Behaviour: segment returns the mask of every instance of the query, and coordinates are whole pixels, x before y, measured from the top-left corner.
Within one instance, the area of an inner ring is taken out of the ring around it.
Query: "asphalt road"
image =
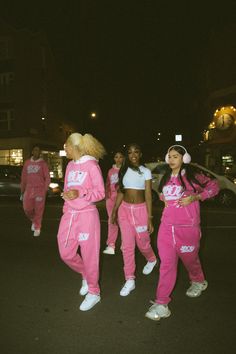
[[[37,238],[31,237],[30,224],[24,216],[20,202],[16,200],[0,199],[1,229],[0,227],[1,247],[0,267],[1,271],[1,285],[0,298],[1,302],[0,323],[1,327],[0,346],[2,354],[111,354],[148,353],[173,354],[177,353],[196,354],[202,353],[223,354],[230,354],[235,352],[236,345],[235,304],[236,293],[235,278],[236,259],[235,255],[236,245],[236,209],[227,210],[205,205],[202,209],[202,231],[201,258],[209,286],[200,298],[192,299],[186,297],[185,292],[189,284],[185,269],[179,263],[179,272],[170,307],[172,314],[169,318],[156,322],[146,319],[144,315],[150,305],[149,301],[154,299],[158,276],[158,267],[148,276],[142,275],[142,268],[146,261],[137,251],[136,288],[129,296],[124,298],[118,294],[124,281],[122,256],[118,246],[115,257],[101,254],[101,274],[100,278],[102,301],[88,312],[81,312],[78,307],[83,298],[78,294],[81,282],[80,277],[66,266],[59,258],[56,240],[57,231],[62,209],[62,203],[55,200],[48,201],[45,212],[42,234]],[[101,251],[105,246],[107,226],[105,209],[103,202],[98,205],[101,218],[102,232]],[[161,211],[158,206],[154,211],[155,232],[152,237],[153,248],[156,252],[156,233]]]

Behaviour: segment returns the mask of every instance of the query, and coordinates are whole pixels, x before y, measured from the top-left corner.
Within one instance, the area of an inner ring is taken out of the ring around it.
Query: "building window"
[[[14,79],[14,73],[12,72],[3,72],[5,73],[0,73],[0,96],[11,96],[12,94],[12,90]]]
[[[8,131],[12,130],[13,126],[14,114],[14,110],[12,109],[7,109],[5,110],[0,110],[0,131]]]
[[[8,150],[0,150],[0,165],[23,165],[23,149],[10,149]]]
[[[9,42],[7,38],[0,38],[0,60],[4,60],[9,59]]]

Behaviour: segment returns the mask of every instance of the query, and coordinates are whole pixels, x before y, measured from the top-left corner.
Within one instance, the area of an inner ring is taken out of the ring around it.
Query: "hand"
[[[114,210],[113,209],[110,219],[111,224],[117,224],[117,212]]]
[[[182,206],[186,206],[190,204],[194,201],[195,201],[195,200],[194,196],[190,196],[192,195],[185,197],[180,199],[178,202],[179,205]]]
[[[164,202],[164,207],[167,208],[168,206],[168,204],[163,195],[162,201]]]
[[[149,234],[153,233],[154,229],[152,221],[149,217],[148,220],[148,230]]]
[[[70,190],[62,193],[61,195],[64,200],[73,200],[79,197],[79,191],[75,189],[71,190]]]

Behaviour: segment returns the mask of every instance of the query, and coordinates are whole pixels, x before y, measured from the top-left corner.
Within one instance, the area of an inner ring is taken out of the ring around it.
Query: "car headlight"
[[[51,183],[50,182],[49,187],[53,189],[55,188],[58,188],[59,186],[59,184],[57,183]]]

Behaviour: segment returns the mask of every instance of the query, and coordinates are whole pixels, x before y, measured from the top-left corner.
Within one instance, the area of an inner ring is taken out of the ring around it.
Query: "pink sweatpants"
[[[98,209],[94,206],[89,206],[79,211],[70,211],[63,213],[59,227],[58,236],[58,245],[61,258],[68,266],[76,272],[80,273],[87,282],[88,283],[89,293],[94,294],[99,294],[100,290],[98,282],[99,280],[99,264],[100,242],[100,223]],[[80,254],[77,253],[79,247],[80,251]]]
[[[118,236],[118,232],[119,228],[117,224],[112,224],[110,221],[110,219],[115,202],[115,200],[107,199],[106,202],[106,206],[108,217],[108,235],[106,243],[107,245],[112,247],[115,248],[116,241]]]
[[[160,258],[160,271],[159,280],[156,293],[156,302],[162,304],[168,304],[171,300],[170,296],[172,292],[176,282],[178,258],[180,258],[188,272],[190,280],[196,282],[203,282],[205,279],[202,269],[198,254],[201,235],[200,226],[189,226],[183,227],[179,226],[167,225],[161,223],[158,233],[158,240],[157,245]]]
[[[23,200],[23,208],[26,215],[31,221],[34,225],[35,230],[36,229],[41,229],[42,218],[43,216],[45,206],[45,202],[46,194],[45,189],[30,187],[25,189]]]
[[[124,265],[125,280],[131,279],[135,279],[135,246],[137,243],[137,246],[146,259],[148,261],[152,262],[156,260],[156,257],[150,243],[150,236],[147,230],[147,225],[148,217],[147,212],[146,203],[136,204],[130,204],[123,201],[119,208],[118,213],[119,224],[121,231],[122,245],[122,249]]]

